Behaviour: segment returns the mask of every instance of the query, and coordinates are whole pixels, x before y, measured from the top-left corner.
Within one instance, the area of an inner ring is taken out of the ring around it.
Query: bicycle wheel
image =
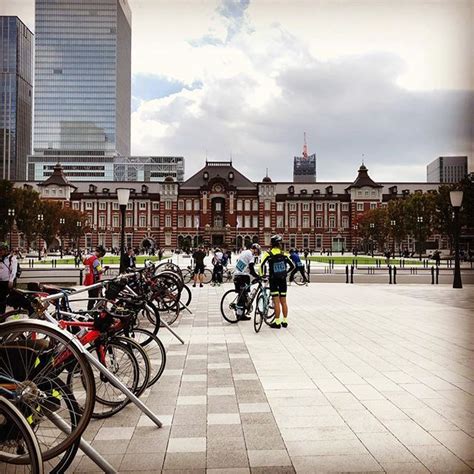
[[[194,277],[194,273],[190,270],[188,269],[186,269],[182,271],[182,276],[184,284],[190,284]]]
[[[254,329],[257,334],[262,326],[265,315],[266,307],[265,295],[260,291],[257,297],[255,310],[254,315]]]
[[[107,341],[101,345],[95,346],[88,349],[90,353],[94,358],[98,358],[104,366],[128,388],[131,392],[135,393],[139,382],[139,368],[136,358],[131,350],[119,342]],[[128,401],[127,396],[117,387],[107,377],[94,366],[93,370],[96,386],[96,401],[92,417],[98,419],[110,417],[125,407]],[[68,377],[68,385],[74,388],[74,392],[81,390],[83,382],[81,375],[77,368],[73,368]]]
[[[0,325],[0,375],[11,381],[10,385],[14,386],[16,392],[22,394],[18,397],[17,406],[26,417],[32,417],[36,430],[41,437],[40,444],[44,461],[54,458],[66,450],[81,436],[88,424],[94,407],[96,390],[93,373],[83,348],[71,335],[48,322],[32,320],[6,322]],[[70,413],[64,400],[58,400],[56,396],[57,388],[67,381],[74,366],[82,381],[80,388],[72,389],[74,396],[81,399],[80,408],[77,414],[77,424],[71,427],[70,433],[65,433],[50,420],[56,418],[70,424],[71,420]],[[48,440],[44,441],[42,432],[48,433]]]
[[[151,370],[151,363],[148,355],[144,348],[136,341],[132,338],[127,337],[123,336],[114,336],[113,340],[118,341],[126,345],[130,349],[131,349],[134,355],[137,360],[139,371],[139,381],[136,389],[134,393],[138,397],[143,393],[148,386],[150,378]]]
[[[166,362],[166,351],[160,339],[155,335],[145,329],[135,328],[128,336],[140,344],[146,352],[151,364],[151,369],[150,378],[148,382],[148,387],[150,387],[156,383],[161,376],[165,368]]]
[[[1,469],[1,473],[22,473],[43,474],[43,465],[41,451],[36,436],[22,413],[10,402],[4,398],[0,396],[0,463],[5,463],[5,467]],[[21,465],[16,465],[19,460]]]
[[[275,318],[275,311],[274,306],[273,299],[270,292],[270,288],[266,287],[262,288],[262,292],[265,292],[266,306],[267,304],[266,314],[264,318],[263,317],[264,322],[268,325],[272,324]]]
[[[221,308],[221,313],[224,319],[230,323],[238,323],[236,308],[239,293],[234,289],[229,290],[222,296],[220,308]]]
[[[203,276],[203,284],[209,284],[212,280],[212,272],[211,270],[206,268],[204,271]]]
[[[306,284],[306,280],[305,279],[301,274],[300,272],[297,272],[294,277],[294,281],[298,286],[302,286]]]

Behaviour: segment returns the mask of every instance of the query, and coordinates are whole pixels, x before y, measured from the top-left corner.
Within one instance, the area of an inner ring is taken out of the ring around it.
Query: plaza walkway
[[[166,425],[158,430],[132,406],[107,421],[92,422],[86,437],[121,472],[272,473],[305,472],[474,472],[474,286],[455,291],[447,286],[414,285],[404,286],[374,285],[313,284],[308,287],[289,287],[290,323],[288,329],[272,330],[265,326],[255,335],[251,321],[232,326],[222,321],[219,308],[220,296],[230,285],[193,289],[192,315],[184,314],[176,329],[188,344],[181,345],[162,329],[162,335],[167,347],[168,364],[163,377],[143,398]],[[98,470],[86,457],[80,455],[75,462],[75,472],[90,472]]]

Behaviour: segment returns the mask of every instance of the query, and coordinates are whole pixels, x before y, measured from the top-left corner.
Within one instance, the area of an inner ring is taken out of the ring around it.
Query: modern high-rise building
[[[0,179],[14,180],[18,179],[25,180],[27,157],[31,152],[32,114],[32,98],[33,34],[17,16],[0,16]]]
[[[308,150],[306,140],[306,134],[305,132],[304,137],[303,156],[294,156],[293,175],[293,181],[296,183],[312,183],[316,182],[316,154],[308,155]]]
[[[443,157],[440,157],[427,165],[427,182],[435,183],[457,183],[466,177],[468,170],[468,160],[467,156],[447,156]]]
[[[131,11],[126,0],[36,0],[35,23],[36,30],[34,140],[34,155],[75,156],[103,156],[130,155],[131,75]]]

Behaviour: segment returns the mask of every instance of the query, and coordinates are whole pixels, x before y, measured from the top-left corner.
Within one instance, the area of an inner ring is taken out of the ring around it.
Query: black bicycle
[[[237,303],[241,295],[245,292],[245,301],[244,314],[248,315],[252,313],[255,300],[259,305],[260,297],[265,291],[268,300],[270,301],[268,308],[267,315],[264,320],[270,325],[274,318],[274,308],[270,296],[270,290],[267,285],[268,281],[267,279],[259,279],[252,283],[246,285],[238,292],[235,288],[227,291],[223,296],[221,300],[221,314],[226,321],[233,324],[238,322],[237,307]]]

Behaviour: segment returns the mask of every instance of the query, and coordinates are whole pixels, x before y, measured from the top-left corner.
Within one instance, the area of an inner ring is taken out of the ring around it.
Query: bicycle
[[[32,429],[22,413],[15,406],[15,405],[5,398],[0,395],[0,463],[11,465],[1,472],[29,472],[33,474],[43,474],[43,463],[41,451],[36,437]],[[22,464],[23,470],[18,465],[18,464]]]
[[[183,280],[185,284],[191,283],[194,279],[194,269],[189,264],[183,271],[182,269]],[[207,284],[211,282],[212,280],[212,272],[210,269],[206,268],[204,270],[202,283]]]
[[[222,297],[220,306],[222,315],[225,320],[230,323],[233,324],[238,322],[237,309],[237,302],[244,293],[245,295],[245,301],[244,314],[249,315],[253,310],[253,304],[254,302],[262,292],[270,292],[269,288],[266,286],[267,280],[258,279],[258,280],[244,286],[239,293],[236,289],[229,289]],[[271,324],[270,320],[274,315],[274,311],[271,302],[268,308],[269,316],[264,320]],[[252,285],[256,284],[256,285],[252,290]]]
[[[271,296],[269,287],[264,286],[257,296],[254,315],[254,329],[257,334],[260,330],[264,321],[268,325],[272,324],[275,318],[273,303]]]

